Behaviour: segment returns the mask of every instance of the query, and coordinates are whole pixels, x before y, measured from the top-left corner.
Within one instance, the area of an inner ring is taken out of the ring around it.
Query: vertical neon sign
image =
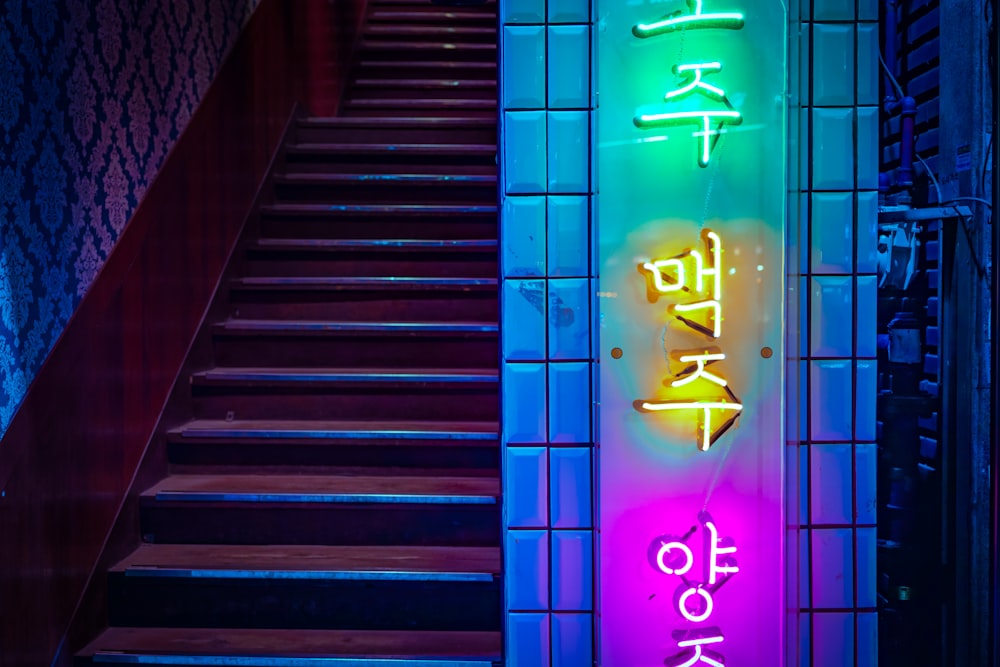
[[[784,287],[786,14],[781,0],[676,0],[665,15],[651,4],[597,0],[597,92],[598,254],[600,277],[600,373],[599,496],[600,546],[599,663],[607,667],[664,664],[669,667],[782,664],[783,588],[783,293]]]

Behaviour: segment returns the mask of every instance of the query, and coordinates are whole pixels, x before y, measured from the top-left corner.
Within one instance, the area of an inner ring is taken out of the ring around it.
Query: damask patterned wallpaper
[[[0,0],[0,299],[0,436],[6,429],[30,383],[114,245],[170,149],[204,95],[223,58],[259,0]]]

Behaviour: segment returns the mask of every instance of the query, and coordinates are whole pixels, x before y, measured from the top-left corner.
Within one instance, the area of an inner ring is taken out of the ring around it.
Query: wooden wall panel
[[[114,250],[36,378],[0,444],[0,667],[48,666],[56,654],[126,496],[169,393],[296,100],[322,114],[335,110],[366,0],[263,0],[126,228]]]

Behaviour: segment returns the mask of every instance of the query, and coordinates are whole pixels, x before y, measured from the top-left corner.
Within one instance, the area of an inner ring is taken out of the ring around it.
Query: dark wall
[[[99,0],[7,0],[0,4],[0,413],[0,435],[6,429],[27,388],[121,234],[125,226],[199,102],[259,0]]]
[[[0,443],[0,666],[40,666],[50,664],[100,554],[235,239],[295,102],[329,113],[335,105],[364,0],[262,0],[210,85],[215,65],[238,29],[249,2],[73,2],[48,16],[43,1],[30,10],[11,0],[0,25],[0,318],[0,409],[10,420],[10,404],[38,371]],[[41,360],[61,329],[63,333],[39,371]],[[139,7],[141,16],[123,16],[123,6]]]

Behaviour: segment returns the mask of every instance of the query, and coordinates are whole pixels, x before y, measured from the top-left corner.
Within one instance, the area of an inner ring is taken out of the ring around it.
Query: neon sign
[[[697,163],[702,167],[707,167],[714,147],[724,132],[725,125],[740,125],[743,119],[741,113],[735,109],[724,90],[704,81],[705,74],[718,74],[723,68],[720,62],[676,64],[672,69],[675,75],[687,79],[687,83],[665,94],[663,102],[672,103],[687,98],[693,93],[701,94],[709,100],[720,104],[725,108],[670,111],[655,113],[638,113],[633,118],[633,124],[642,129],[652,129],[677,125],[694,124],[699,128],[691,135],[701,140]],[[744,27],[744,15],[737,12],[703,13],[703,0],[687,0],[691,13],[675,12],[656,22],[636,24],[631,31],[637,37],[643,39],[690,29],[718,29],[739,30]]]
[[[700,624],[708,622],[715,609],[715,593],[740,570],[736,559],[737,547],[731,538],[720,538],[714,521],[708,512],[703,511],[697,516],[704,536],[703,559],[703,580],[697,581],[688,577],[695,564],[694,552],[687,543],[697,530],[695,525],[684,536],[663,535],[655,539],[650,546],[649,553],[653,568],[665,575],[678,578],[679,582],[674,595],[675,611],[689,623]],[[720,645],[725,639],[718,626],[675,631],[673,635],[681,651],[666,660],[665,664],[671,667],[689,667],[700,662],[711,665],[725,665],[725,658],[714,649],[703,648],[706,644]]]
[[[671,305],[668,310],[676,319],[695,332],[711,340],[721,337],[723,320],[722,305],[722,239],[715,231],[707,230],[702,234],[706,245],[705,254],[691,248],[678,256],[641,263],[637,269],[647,278],[647,296],[653,304],[663,295],[682,295],[694,298],[690,302]],[[730,388],[726,377],[709,370],[709,366],[726,360],[727,355],[716,348],[679,351],[674,355],[683,368],[669,380],[669,388],[678,389],[690,386],[695,396],[637,400],[634,405],[639,412],[672,412],[695,411],[698,435],[697,446],[702,451],[708,451],[721,435],[734,425],[742,413],[743,405]],[[706,310],[704,320],[700,321],[687,315]],[[718,419],[712,419],[715,412],[723,413]],[[692,285],[688,285],[688,277],[693,275]],[[693,271],[685,267],[693,264]]]
[[[597,276],[596,450],[599,587],[595,621],[599,628],[597,664],[684,667],[786,664],[787,607],[785,521],[785,375],[786,215],[790,172],[784,147],[788,132],[789,5],[781,0],[659,0],[655,3],[595,0],[597,65],[594,91],[600,100],[593,145],[600,193],[593,206]]]

